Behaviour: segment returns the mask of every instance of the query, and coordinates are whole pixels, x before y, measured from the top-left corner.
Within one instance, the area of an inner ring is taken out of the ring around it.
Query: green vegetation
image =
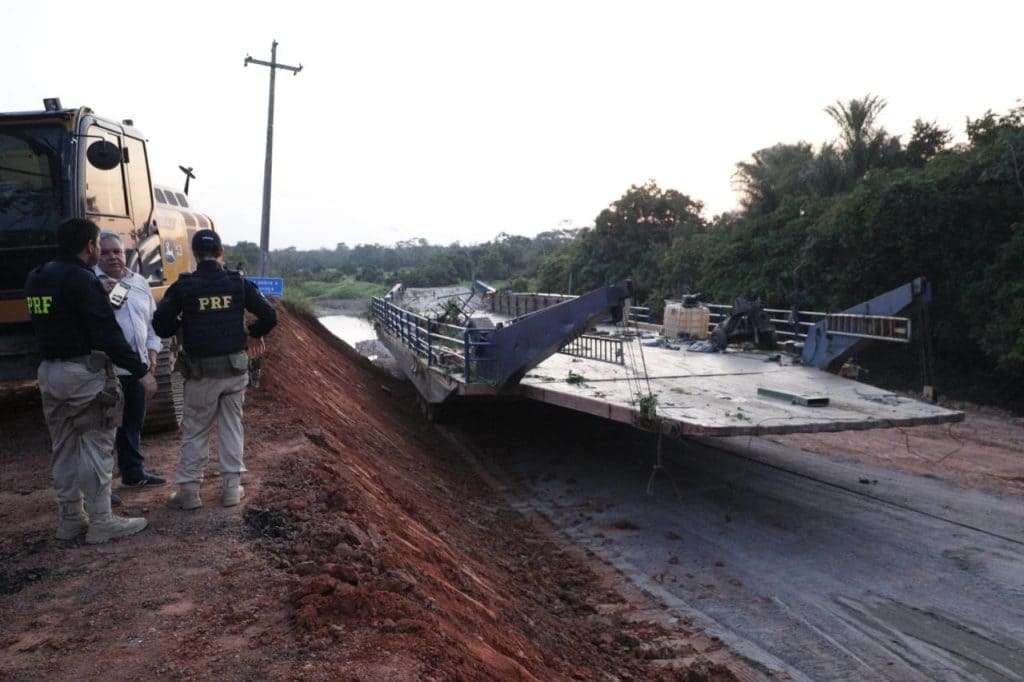
[[[283,300],[295,308],[302,311],[310,314],[314,314],[313,302],[311,298],[295,287],[286,286]]]
[[[638,403],[641,420],[647,424],[653,424],[657,419],[658,396],[652,393],[648,393],[639,397]]]
[[[310,299],[299,296],[291,295],[290,296],[287,291],[283,299],[285,306],[293,312],[305,315],[311,317],[317,317],[316,311]]]
[[[565,381],[569,384],[574,385],[582,385],[586,382],[586,377],[582,374],[576,372],[572,370],[569,370]]]
[[[466,324],[466,320],[459,300],[450,297],[441,304],[441,312],[437,315],[437,320],[442,323],[462,326]]]
[[[337,299],[367,299],[385,294],[390,287],[384,284],[371,282],[361,281],[348,276],[342,276],[333,281],[288,279],[288,284],[302,295],[312,299],[324,298]]]

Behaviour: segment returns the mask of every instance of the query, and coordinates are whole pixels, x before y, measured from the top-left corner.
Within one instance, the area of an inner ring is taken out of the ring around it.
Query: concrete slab
[[[674,436],[694,435],[729,436],[853,430],[961,421],[963,414],[808,367],[777,362],[767,362],[767,354],[730,351],[723,353],[702,353],[644,346],[641,360],[639,341],[626,342],[626,366],[557,354],[540,364],[523,379],[518,390],[527,397],[626,423],[637,424],[640,418],[636,392],[649,390],[658,397],[657,414],[661,418],[663,431]],[[813,408],[757,395],[758,387],[790,393],[828,396],[829,405]],[[580,383],[568,383],[569,371],[584,377]],[[643,378],[645,363],[648,379]]]

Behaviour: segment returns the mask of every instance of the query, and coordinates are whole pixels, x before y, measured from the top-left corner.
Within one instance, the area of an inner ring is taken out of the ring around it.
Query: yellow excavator
[[[195,230],[215,227],[210,217],[195,210],[185,193],[152,184],[147,141],[131,120],[114,121],[100,117],[88,108],[64,109],[57,98],[44,100],[44,110],[0,114],[0,383],[34,379],[39,358],[22,287],[29,271],[56,256],[56,227],[67,218],[80,217],[94,221],[103,230],[119,233],[125,245],[128,267],[147,278],[157,301],[180,274],[196,268],[189,245]],[[174,339],[165,342],[155,370],[159,390],[149,405],[145,427],[148,432],[176,428],[180,421],[182,394],[181,374],[173,373]]]

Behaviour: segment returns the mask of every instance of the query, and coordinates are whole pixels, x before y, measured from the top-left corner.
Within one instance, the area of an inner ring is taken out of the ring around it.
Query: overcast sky
[[[132,118],[148,138],[156,182],[181,186],[179,163],[196,167],[193,202],[215,219],[227,242],[259,238],[268,81],[267,68],[242,65],[247,53],[268,61],[271,39],[279,40],[278,60],[306,68],[297,76],[278,72],[271,246],[304,248],[424,237],[434,242],[482,242],[503,231],[529,235],[566,224],[584,226],[629,186],[650,179],[704,201],[708,216],[736,206],[731,180],[734,163],[775,142],[823,141],[836,135],[823,106],[870,92],[889,100],[881,121],[892,132],[907,135],[915,118],[934,119],[963,136],[964,119],[991,108],[1003,112],[1024,95],[1021,44],[1023,2],[556,2],[273,2],[37,2],[0,4],[0,110],[39,109],[43,97],[59,96],[65,106],[87,105],[108,118]]]

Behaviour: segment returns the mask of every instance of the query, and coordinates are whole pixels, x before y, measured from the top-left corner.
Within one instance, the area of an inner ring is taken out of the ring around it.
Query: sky
[[[277,72],[271,247],[334,248],[336,243],[389,243],[418,236],[437,243],[486,241],[501,232],[528,235],[564,226],[585,226],[630,186],[652,180],[704,202],[707,217],[737,207],[732,178],[736,163],[774,143],[804,140],[817,144],[837,137],[823,107],[871,92],[888,100],[881,124],[907,139],[915,118],[938,121],[962,139],[965,118],[1011,108],[1024,94],[1019,28],[1024,22],[1023,2],[676,2],[632,1],[398,2],[105,2],[90,6],[66,2],[0,0],[0,111],[40,109],[43,97],[59,96],[64,106],[86,106],[111,119],[131,118],[147,137],[155,182],[181,187],[180,163],[195,167],[192,203],[214,219],[226,242],[259,241],[267,112],[268,68],[242,65],[246,55],[269,61],[271,40],[279,40],[278,61],[305,67],[299,75]]]

